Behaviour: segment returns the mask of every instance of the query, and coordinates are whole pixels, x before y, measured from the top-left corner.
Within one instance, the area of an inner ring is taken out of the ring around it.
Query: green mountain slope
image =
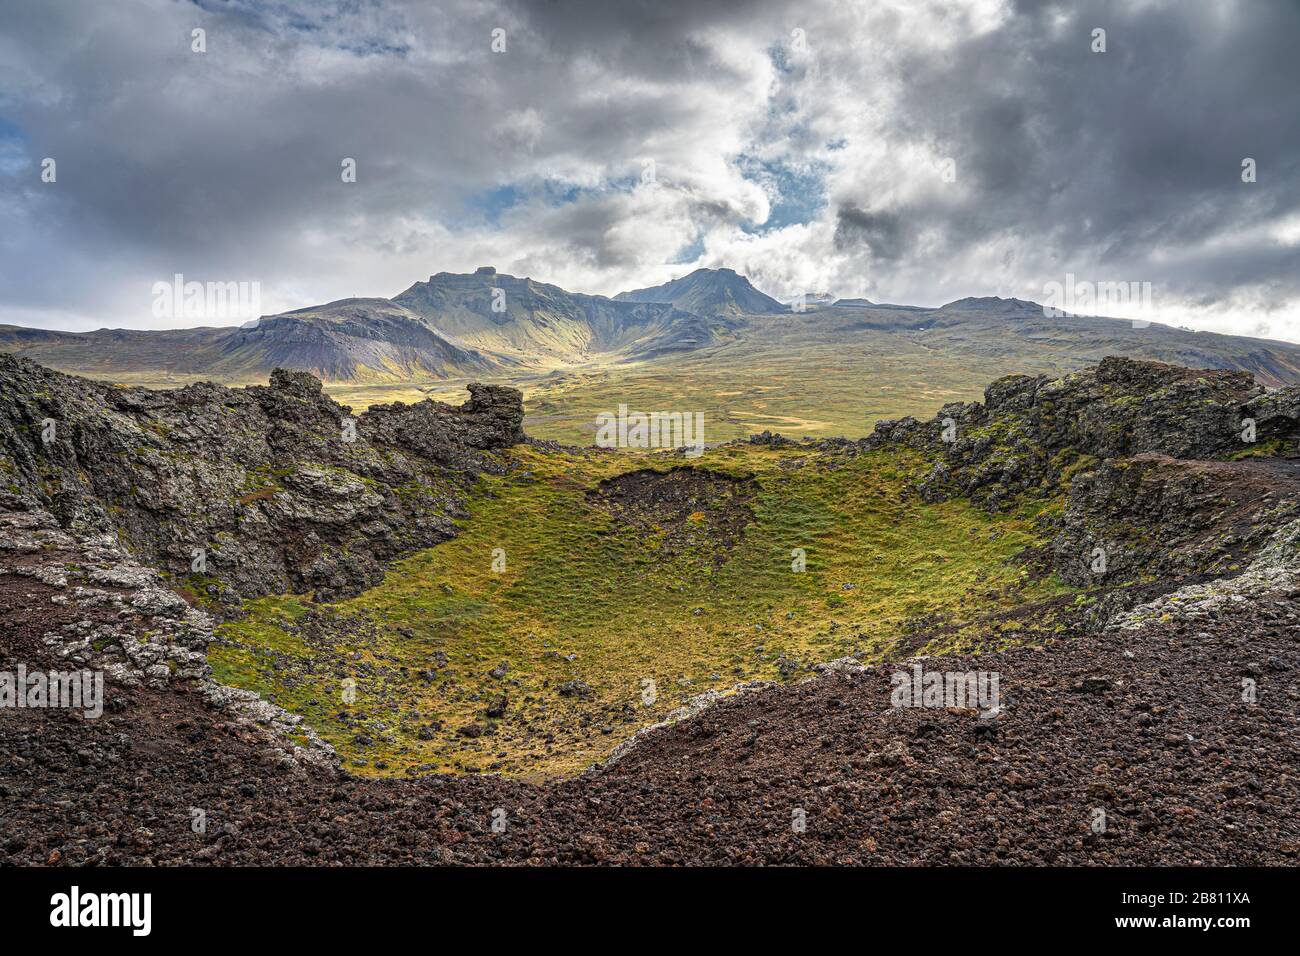
[[[268,372],[277,367],[309,371],[325,380],[338,381],[435,378],[491,373],[503,369],[503,360],[451,342],[416,315],[389,300],[353,298],[261,319],[252,327],[235,330],[222,345],[222,355],[210,371],[229,378],[236,373]]]
[[[182,384],[202,377],[228,383],[263,383],[276,367],[310,372],[327,381],[391,382],[490,375],[508,369],[511,361],[450,342],[421,318],[384,298],[355,298],[278,315],[266,316],[240,327],[149,331],[127,330],[99,330],[87,333],[70,333],[0,326],[0,351],[13,353],[58,370],[121,381]]]
[[[394,302],[425,318],[430,325],[462,342],[538,366],[576,364],[603,355],[640,359],[699,348],[722,339],[730,331],[728,323],[688,312],[663,303],[635,303],[570,292],[550,284],[495,272],[491,267],[484,267],[469,275],[439,273],[393,297]]]

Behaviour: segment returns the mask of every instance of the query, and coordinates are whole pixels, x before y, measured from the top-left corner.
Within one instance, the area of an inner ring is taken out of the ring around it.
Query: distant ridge
[[[702,268],[678,279],[657,286],[618,293],[615,300],[633,302],[659,302],[670,303],[680,309],[706,316],[732,316],[776,313],[789,311],[789,307],[756,289],[747,278],[730,269],[706,269]]]
[[[996,296],[986,296],[984,297],[967,297],[947,303],[941,306],[938,311],[945,312],[959,311],[1010,314],[1034,312],[1043,313],[1043,306],[1032,301],[1015,298],[1004,298]]]
[[[166,376],[202,376],[225,382],[263,382],[277,366],[309,372],[327,381],[395,382],[423,378],[476,377],[504,370],[511,362],[452,342],[413,313],[383,298],[351,298],[258,319],[240,326],[150,331],[116,329],[74,333],[0,326],[0,351],[21,355],[57,369],[104,377],[154,373]]]
[[[1032,301],[994,296],[961,298],[937,308],[884,304],[858,297],[825,303],[826,295],[813,295],[799,315],[731,269],[700,269],[671,282],[610,297],[573,292],[531,278],[508,275],[486,265],[469,274],[435,273],[392,298],[349,298],[260,318],[245,325],[152,331],[109,329],[78,333],[0,325],[0,352],[20,355],[57,370],[121,383],[182,384],[202,378],[228,384],[261,383],[278,367],[310,372],[330,384],[400,384],[444,380],[512,381],[592,364],[641,363],[694,352],[716,353],[720,367],[746,367],[758,354],[797,364],[803,356],[827,349],[866,349],[878,356],[899,348],[918,362],[917,375],[924,376],[930,363],[954,361],[1010,370],[1047,366],[1053,371],[1084,367],[1112,354],[1196,367],[1242,369],[1270,387],[1300,382],[1300,345],[1098,316],[1054,316]]]
[[[920,306],[883,303],[876,303],[871,300],[863,298],[836,299],[831,305],[834,308],[859,309],[867,309],[881,311],[931,312],[935,309]]]

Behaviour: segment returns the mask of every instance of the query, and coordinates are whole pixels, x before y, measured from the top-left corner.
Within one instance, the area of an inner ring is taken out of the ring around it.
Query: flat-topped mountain
[[[748,280],[731,269],[699,269],[686,276],[657,286],[620,293],[615,298],[622,301],[637,302],[669,302],[681,309],[705,315],[732,316],[788,312],[789,308],[773,298],[759,291]]]

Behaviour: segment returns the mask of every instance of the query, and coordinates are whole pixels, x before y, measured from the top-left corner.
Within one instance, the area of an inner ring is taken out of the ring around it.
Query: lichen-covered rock
[[[481,472],[489,467],[489,459],[477,453],[503,448],[524,441],[522,394],[513,388],[472,384],[468,387],[472,398],[458,410],[439,402],[428,400],[410,405],[399,403],[373,406],[365,414],[366,432],[372,441],[406,449],[442,466]]]
[[[267,386],[232,389],[204,382],[173,391],[124,388],[58,373],[26,360],[0,354],[0,487],[32,497],[65,527],[84,534],[116,534],[144,562],[172,574],[213,581],[226,601],[270,593],[311,591],[326,600],[355,594],[381,579],[385,562],[452,537],[465,489],[481,472],[501,470],[494,453],[523,439],[521,394],[512,388],[471,384],[469,402],[458,408],[437,402],[381,406],[357,416],[322,393],[321,382],[307,373],[276,369]]]
[[[1207,581],[1190,584],[1112,617],[1108,624],[1112,630],[1136,631],[1154,622],[1172,620],[1201,620],[1230,615],[1245,605],[1253,607],[1262,603],[1300,598],[1300,520],[1294,520],[1275,531],[1243,572]]]
[[[1242,371],[1190,369],[1154,362],[1108,356],[1097,366],[1054,380],[1044,376],[1007,376],[987,386],[984,403],[951,403],[926,423],[910,418],[878,422],[874,434],[858,444],[860,451],[902,443],[943,463],[918,489],[929,501],[964,495],[993,508],[1005,507],[1022,494],[1050,490],[1082,463],[1155,452],[1176,459],[1214,459],[1251,450],[1247,419],[1263,415],[1268,427],[1262,434],[1257,421],[1255,441],[1267,436],[1294,442],[1300,434],[1300,386],[1269,394]]]
[[[903,445],[924,455],[929,465],[914,489],[927,502],[965,496],[991,510],[1009,508],[1028,499],[1064,497],[1065,509],[1043,516],[1053,540],[1045,555],[1051,568],[1072,585],[1113,589],[1097,599],[1090,615],[1099,625],[1118,610],[1187,582],[1241,570],[1276,530],[1300,513],[1300,387],[1268,391],[1242,371],[1188,369],[1156,362],[1109,357],[1096,366],[1053,381],[1045,376],[1007,376],[987,386],[984,403],[951,403],[927,423],[910,418],[879,422],[873,435],[857,443],[821,443],[832,457]]]
[[[1164,455],[1146,454],[1130,458],[1108,460],[1072,481],[1061,523],[1052,543],[1054,568],[1069,582],[1083,587],[1131,581],[1142,575],[1178,579],[1199,575],[1224,574],[1243,567],[1279,528],[1300,514],[1300,462],[1271,459],[1223,462],[1174,459]]]

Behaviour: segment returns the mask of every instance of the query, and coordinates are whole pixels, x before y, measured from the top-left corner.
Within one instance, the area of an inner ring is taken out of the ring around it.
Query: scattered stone
[[[561,696],[570,697],[577,697],[584,700],[590,698],[593,692],[591,687],[583,681],[575,679],[565,682],[559,686],[558,691]]]

